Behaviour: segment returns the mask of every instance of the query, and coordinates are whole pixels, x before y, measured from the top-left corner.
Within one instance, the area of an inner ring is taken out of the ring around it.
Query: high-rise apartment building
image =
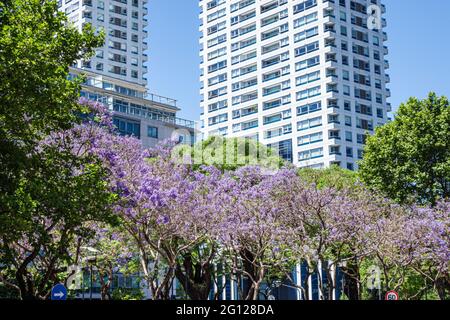
[[[352,170],[356,169],[367,135],[373,133],[375,127],[387,122],[391,107],[387,100],[391,93],[386,87],[390,77],[385,73],[389,66],[385,56],[389,53],[384,43],[388,36],[383,32],[386,22],[382,15],[385,11],[385,6],[376,0],[200,0],[201,37],[200,44],[202,131],[204,137],[218,135],[253,138],[266,145],[278,149],[282,157],[300,167],[320,168],[335,164]]]
[[[125,135],[132,135],[140,139],[145,147],[152,147],[162,140],[174,138],[182,139],[186,143],[193,143],[195,122],[178,118],[176,114],[179,110],[176,100],[148,93],[146,88],[147,82],[146,76],[147,72],[147,18],[148,13],[147,0],[59,0],[59,10],[66,13],[68,19],[73,25],[81,30],[85,24],[89,23],[97,30],[103,30],[105,35],[105,41],[103,46],[96,49],[96,55],[89,60],[76,62],[71,69],[71,76],[75,77],[82,73],[86,76],[86,81],[83,85],[81,95],[91,100],[99,101],[109,106],[113,113],[113,119],[119,133]]]
[[[147,83],[145,76],[147,72],[147,55],[145,52],[147,49],[147,32],[146,28],[148,24],[147,19],[148,10],[146,6],[148,0],[59,0],[60,10],[65,12],[71,22],[80,29],[87,23],[91,24],[95,29],[103,29],[105,33],[105,41],[104,46],[96,50],[96,55],[88,61],[78,61],[75,67],[145,86]]]

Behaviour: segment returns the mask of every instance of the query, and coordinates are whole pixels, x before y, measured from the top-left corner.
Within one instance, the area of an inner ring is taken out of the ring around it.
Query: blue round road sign
[[[56,284],[52,289],[51,294],[51,300],[66,300],[67,298],[67,290],[64,285],[60,284]]]

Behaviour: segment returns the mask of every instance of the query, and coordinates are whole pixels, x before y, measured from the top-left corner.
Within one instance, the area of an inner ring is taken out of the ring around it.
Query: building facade
[[[87,61],[79,61],[73,66],[77,68],[94,72],[118,79],[146,86],[147,82],[146,76],[147,72],[147,66],[145,65],[148,59],[146,52],[148,45],[146,41],[147,37],[147,32],[146,28],[148,24],[147,17],[148,11],[147,6],[147,0],[59,0],[60,11],[65,12],[69,21],[81,30],[84,25],[89,23],[97,30],[103,29],[105,33],[105,39],[104,46],[97,49],[94,57]]]
[[[82,85],[81,96],[94,101],[98,101],[109,107],[113,114],[113,122],[118,132],[123,135],[132,135],[140,139],[144,147],[149,148],[156,146],[159,142],[169,139],[176,140],[191,145],[195,143],[195,136],[196,122],[180,118],[175,114],[180,110],[177,106],[177,101],[173,99],[147,93],[146,88],[142,86],[102,75],[78,69],[71,68],[71,76],[76,77],[82,72],[86,80]]]
[[[179,139],[183,142],[191,144],[195,140],[194,136],[195,122],[178,118],[176,114],[179,110],[176,100],[148,93],[146,88],[147,82],[146,76],[147,72],[147,18],[148,12],[146,0],[59,0],[59,10],[65,12],[70,22],[81,30],[85,24],[90,24],[97,30],[103,30],[105,35],[105,42],[102,48],[97,48],[94,57],[87,61],[77,61],[70,70],[71,76],[75,77],[82,73],[86,76],[86,81],[83,85],[81,95],[91,100],[99,101],[107,105],[113,113],[113,119],[119,133],[125,135],[132,135],[140,139],[145,147],[154,147],[160,140],[171,139]]]
[[[357,161],[362,157],[363,147],[367,135],[373,133],[375,127],[386,123],[391,107],[387,100],[391,93],[386,86],[390,77],[386,74],[389,64],[385,57],[389,52],[385,44],[387,36],[383,29],[387,24],[382,16],[386,7],[377,0],[200,0],[200,31],[202,134],[204,138],[213,135],[253,138],[264,144],[277,149],[282,157],[300,167],[322,168],[334,164],[353,170],[357,169]]]

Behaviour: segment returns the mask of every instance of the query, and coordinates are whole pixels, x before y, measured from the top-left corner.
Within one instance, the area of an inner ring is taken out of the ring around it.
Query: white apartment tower
[[[59,6],[61,11],[65,12],[71,22],[81,29],[85,23],[90,23],[96,30],[103,29],[105,33],[105,42],[103,47],[97,49],[96,54],[90,61],[79,61],[75,67],[107,76],[137,84],[145,87],[147,83],[146,77],[147,69],[147,55],[145,52],[147,49],[147,31],[145,30],[148,24],[146,17],[148,13],[147,4],[147,0],[59,0]]]
[[[386,22],[382,15],[385,11],[385,6],[376,0],[200,0],[201,37],[200,41],[202,130],[204,138],[213,135],[253,138],[264,144],[278,149],[282,157],[300,167],[322,168],[334,164],[353,170],[357,169],[357,160],[361,158],[366,135],[373,133],[375,127],[387,122],[391,107],[387,100],[391,93],[386,87],[390,77],[385,73],[389,66],[385,57],[389,51],[384,44],[388,36],[383,32]]]

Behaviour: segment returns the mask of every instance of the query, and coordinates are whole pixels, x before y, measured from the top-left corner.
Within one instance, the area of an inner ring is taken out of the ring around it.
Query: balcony
[[[329,77],[338,78],[338,76],[336,72],[336,69],[332,68],[327,68],[326,71],[326,77]]]
[[[122,113],[142,118],[157,121],[159,121],[177,126],[180,126],[193,129],[195,128],[195,122],[193,121],[167,115],[160,113],[152,111],[141,112],[141,110],[137,113],[134,107],[124,106],[118,111],[113,111],[116,112]]]
[[[168,97],[161,96],[151,93],[145,93],[143,97],[146,100],[148,100],[155,103],[163,104],[173,106],[171,107],[176,107],[177,105],[177,100],[170,98],[166,98]]]
[[[325,39],[325,47],[337,48],[335,47],[337,47],[335,41],[335,39]]]
[[[334,53],[327,53],[325,57],[325,62],[333,62],[337,63],[336,54]]]
[[[328,84],[327,83],[327,87],[326,90],[328,94],[330,92],[339,93],[339,91],[337,87],[337,85],[333,84],[332,85]]]

